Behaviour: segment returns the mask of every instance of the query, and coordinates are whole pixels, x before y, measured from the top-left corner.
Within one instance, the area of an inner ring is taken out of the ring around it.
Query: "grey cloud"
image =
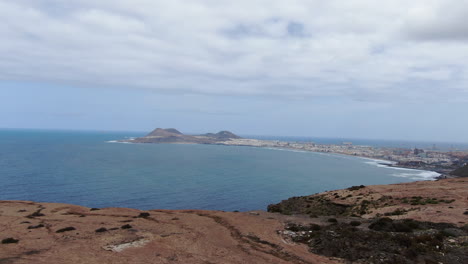
[[[468,46],[462,41],[450,44],[412,42],[396,37],[395,32],[403,33],[416,39],[449,37],[456,34],[463,40],[466,28],[459,21],[466,9],[460,8],[446,24],[439,22],[446,17],[431,15],[437,13],[444,0],[433,0],[440,5],[428,6],[425,0],[408,1],[398,0],[385,2],[366,0],[337,1],[318,1],[298,0],[292,1],[242,0],[223,3],[216,1],[202,1],[104,0],[100,1],[80,0],[61,1],[57,0],[0,0],[0,79],[76,84],[92,87],[114,87],[132,89],[152,89],[159,92],[251,96],[304,97],[324,96],[374,99],[382,95],[392,98],[400,98],[401,85],[407,85],[407,97],[415,98],[424,93],[424,84],[433,79],[444,80],[446,94],[439,99],[447,100],[456,95],[467,100],[466,93],[450,87],[467,87],[468,79],[450,74],[452,66],[463,72],[468,71]],[[414,68],[423,68],[428,70],[415,73]]]
[[[468,40],[468,23],[466,22],[468,15],[468,3],[464,1],[447,0],[438,4],[427,10],[422,9],[414,11],[412,15],[408,18],[404,24],[404,34],[411,39],[426,41],[464,41]]]

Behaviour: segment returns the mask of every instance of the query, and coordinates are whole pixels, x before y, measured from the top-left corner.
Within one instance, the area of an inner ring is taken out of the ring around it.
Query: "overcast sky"
[[[157,127],[175,127],[184,132],[202,132],[226,129],[242,134],[422,140],[468,142],[468,0],[392,0],[386,1],[364,0],[321,1],[305,0],[241,0],[231,1],[209,0],[66,0],[0,0],[0,128],[46,128],[147,131]]]

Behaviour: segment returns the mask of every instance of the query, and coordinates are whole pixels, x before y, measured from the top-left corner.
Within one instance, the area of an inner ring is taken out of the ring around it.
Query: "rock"
[[[19,241],[20,240],[16,239],[9,237],[11,238],[6,238],[1,241],[2,244],[7,244],[18,243]]]

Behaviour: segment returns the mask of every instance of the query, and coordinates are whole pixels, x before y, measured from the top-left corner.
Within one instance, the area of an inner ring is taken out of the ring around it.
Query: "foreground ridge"
[[[466,192],[468,188],[468,178],[456,178],[443,180],[372,186],[355,186],[342,190],[331,191],[309,196],[291,198],[278,204],[269,206],[268,211],[233,212],[194,210],[150,210],[146,211],[124,208],[89,208],[80,206],[54,203],[40,203],[24,201],[0,201],[0,228],[1,232],[0,263],[345,263],[351,261],[358,263],[466,263],[468,239],[467,229],[468,203]]]

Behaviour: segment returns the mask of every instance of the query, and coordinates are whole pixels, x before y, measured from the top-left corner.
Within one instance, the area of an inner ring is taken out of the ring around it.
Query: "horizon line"
[[[456,141],[425,140],[398,139],[392,138],[371,138],[349,137],[344,137],[338,136],[334,137],[324,136],[315,136],[293,135],[271,135],[259,134],[239,133],[238,135],[244,136],[263,137],[280,137],[303,138],[329,139],[352,140],[362,140],[385,141],[398,141],[408,143],[422,143],[435,144],[439,143],[446,144],[464,144],[468,145],[468,142]],[[48,131],[59,131],[82,132],[118,132],[125,133],[123,132],[136,133],[148,133],[152,131],[134,130],[126,130],[104,129],[88,129],[66,128],[20,128],[4,127],[0,127],[0,130],[25,130]],[[203,132],[186,132],[182,134],[195,135],[201,133],[211,133],[210,132]],[[233,131],[224,129],[219,131]]]

